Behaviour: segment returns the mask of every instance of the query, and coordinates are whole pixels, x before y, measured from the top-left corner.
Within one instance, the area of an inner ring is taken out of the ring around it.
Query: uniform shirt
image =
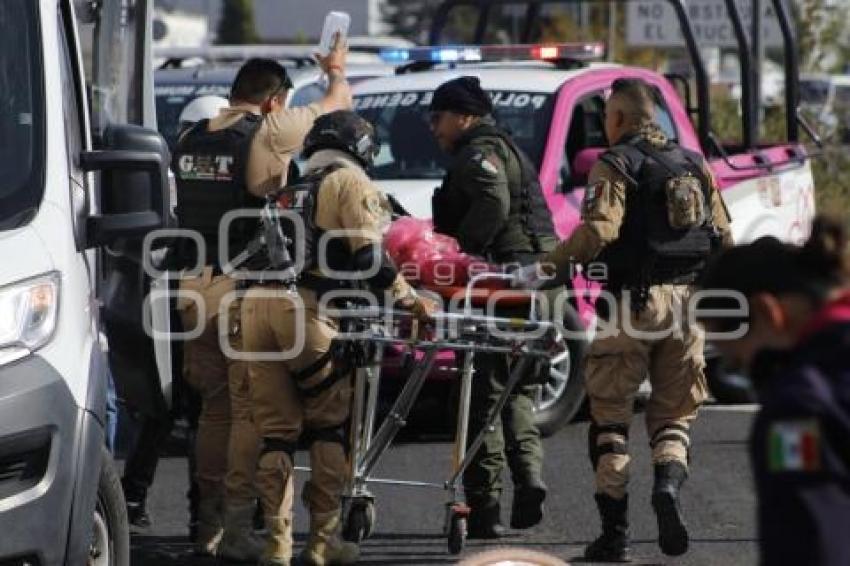
[[[258,197],[262,197],[271,192],[285,186],[288,169],[291,159],[301,148],[307,134],[322,111],[320,106],[314,103],[304,107],[282,109],[276,112],[263,115],[263,119],[252,141],[246,172],[246,184],[249,192]],[[251,105],[238,105],[222,109],[219,115],[209,121],[209,131],[215,131],[228,128],[239,121],[247,113],[261,114],[259,107]]]
[[[586,263],[592,261],[605,247],[617,239],[625,216],[626,208],[626,191],[630,181],[618,170],[600,159],[594,166],[589,174],[588,187],[581,209],[582,222],[574,231],[567,240],[561,242],[542,262],[555,264],[559,271],[567,268],[571,261]],[[730,247],[733,243],[729,224],[730,219],[714,176],[707,163],[703,162],[703,173],[711,181],[710,196],[710,205],[713,223],[720,232],[723,246]],[[668,142],[655,127],[645,129],[644,137],[654,144],[662,147]]]
[[[750,441],[750,446],[758,499],[758,520],[762,565],[811,564],[835,566],[850,564],[850,417],[850,292],[826,307],[806,338],[792,352],[767,352],[758,356],[751,371],[762,408],[755,421]]]
[[[324,177],[320,186],[316,204],[316,225],[325,232],[344,230],[350,231],[346,238],[350,251],[353,253],[368,245],[382,245],[383,237],[391,221],[391,205],[357,162],[345,153],[337,150],[320,150],[311,156],[305,167],[305,174],[333,165],[343,166]],[[411,288],[400,273],[389,290],[397,300],[410,294]]]

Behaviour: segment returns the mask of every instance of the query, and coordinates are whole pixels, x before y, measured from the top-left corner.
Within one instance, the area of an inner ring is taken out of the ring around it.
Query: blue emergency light
[[[498,61],[549,61],[564,60],[587,61],[598,60],[605,56],[605,44],[600,42],[570,43],[531,45],[494,45],[472,46],[435,46],[380,50],[380,56],[384,61],[394,64],[400,64],[416,62],[425,63],[468,63]]]

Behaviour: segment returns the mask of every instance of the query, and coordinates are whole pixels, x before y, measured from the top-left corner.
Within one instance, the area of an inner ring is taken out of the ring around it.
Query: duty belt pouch
[[[665,193],[668,223],[674,230],[685,230],[703,225],[707,219],[705,196],[705,188],[701,180],[679,165],[672,162],[644,141],[635,145],[639,150],[656,161],[671,173],[671,178],[665,183]]]
[[[670,179],[665,185],[668,217],[668,221],[672,229],[683,230],[699,226],[705,222],[706,218],[702,184],[697,178],[688,174],[683,176],[677,176]]]

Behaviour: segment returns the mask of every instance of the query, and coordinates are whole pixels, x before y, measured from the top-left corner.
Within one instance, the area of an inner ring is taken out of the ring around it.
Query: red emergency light
[[[551,61],[567,60],[585,62],[602,59],[605,55],[606,47],[602,42],[565,43],[541,45],[503,45],[418,47],[402,49],[387,49],[380,52],[381,58],[390,63],[401,64],[417,62],[422,63],[475,63],[501,61],[532,61],[536,60]]]

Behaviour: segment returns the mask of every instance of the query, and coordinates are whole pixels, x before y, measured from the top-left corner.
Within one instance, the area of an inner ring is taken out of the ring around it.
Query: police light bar
[[[527,45],[442,46],[422,47],[395,49],[385,49],[380,51],[381,58],[388,63],[401,64],[418,62],[435,64],[446,63],[470,63],[500,61],[556,61],[563,60],[586,61],[598,60],[605,56],[606,46],[600,42],[591,43],[571,43]]]

